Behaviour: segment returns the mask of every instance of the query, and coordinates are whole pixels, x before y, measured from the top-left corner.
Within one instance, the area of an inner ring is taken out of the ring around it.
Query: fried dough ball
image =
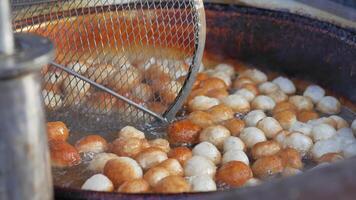
[[[240,77],[236,79],[235,79],[233,83],[233,88],[235,89],[239,89],[243,88],[244,85],[249,84],[254,84],[254,83],[250,78],[244,77]]]
[[[250,91],[251,92],[256,96],[259,94],[257,86],[254,84],[246,84],[240,89],[246,89]]]
[[[70,75],[64,79],[62,86],[62,90],[64,91],[65,97],[65,104],[68,105],[73,105],[79,103],[87,94],[91,86],[89,83],[77,77]]]
[[[203,192],[216,191],[217,189],[216,183],[215,182],[211,177],[207,176],[195,176],[191,177],[187,177],[187,181],[188,181],[191,187],[191,191],[194,192]]]
[[[192,151],[187,147],[178,147],[171,149],[172,150],[168,153],[168,157],[171,158],[178,160],[181,165],[184,166],[187,160],[189,160],[192,156]]]
[[[78,151],[80,153],[90,152],[97,153],[105,152],[108,148],[108,144],[106,140],[102,137],[98,135],[89,135],[87,136],[82,138],[76,142],[75,147]]]
[[[217,99],[204,96],[197,96],[193,98],[193,99],[189,101],[188,106],[189,110],[194,111],[199,111],[197,110],[204,111],[205,111],[213,107],[214,106],[218,105],[221,102]]]
[[[278,142],[271,140],[270,141],[266,141],[257,143],[252,147],[251,152],[252,157],[256,160],[260,158],[265,156],[269,156],[277,154],[281,149],[281,148]]]
[[[272,82],[279,86],[280,90],[284,92],[285,93],[290,95],[295,93],[296,92],[296,88],[294,84],[290,79],[280,76],[276,78],[272,81]]]
[[[241,73],[240,77],[246,77],[252,80],[255,84],[259,84],[267,81],[267,77],[266,74],[261,71],[257,69],[249,69]]]
[[[290,129],[290,128],[297,120],[297,118],[294,112],[289,110],[284,110],[286,111],[279,112],[273,116],[279,122],[283,129]]]
[[[263,131],[255,127],[250,127],[243,129],[240,135],[240,139],[245,143],[248,148],[251,148],[256,144],[260,142],[266,141],[266,139],[265,135]]]
[[[47,134],[48,140],[60,140],[65,141],[67,140],[69,135],[69,131],[67,127],[63,122],[59,121],[54,121],[56,122],[47,122]]]
[[[313,146],[313,142],[311,138],[302,134],[303,133],[295,132],[290,133],[292,134],[287,135],[284,142],[284,146],[296,149],[302,156],[305,156]]]
[[[180,193],[189,192],[190,190],[190,186],[184,178],[180,176],[168,176],[163,179],[153,188],[155,192],[160,193]]]
[[[232,136],[239,136],[240,132],[245,128],[245,122],[243,120],[235,118],[234,118],[227,120],[223,122],[222,121],[222,125],[226,127],[230,132]]]
[[[254,99],[256,95],[252,92],[249,90],[245,88],[242,88],[238,90],[233,94],[238,95],[239,95],[243,97],[249,102],[250,102]]]
[[[225,89],[215,89],[213,90],[209,90],[206,94],[206,96],[212,98],[221,99],[229,95],[228,91]]]
[[[323,162],[330,163],[334,163],[340,161],[344,159],[343,155],[339,153],[328,153],[326,154],[325,154],[319,158],[317,162],[320,163],[325,163]]]
[[[185,165],[184,166],[184,172],[185,176],[205,176],[214,177],[216,172],[216,167],[214,163],[210,160],[207,158],[200,156],[194,156],[187,160]]]
[[[337,127],[336,121],[331,118],[327,117],[323,117],[313,120],[311,120],[307,122],[308,124],[314,126],[322,124],[327,124],[335,128]]]
[[[138,163],[134,160],[128,157],[118,157],[120,158],[115,158],[110,160],[105,164],[104,171],[104,175],[106,175],[113,183],[115,187],[116,188],[120,186],[123,183],[127,181],[142,178],[143,173],[141,168]]]
[[[42,90],[42,96],[44,99],[44,104],[46,107],[46,109],[52,110],[56,110],[62,107],[63,106],[63,102],[61,94],[55,92],[51,90],[47,90],[46,89]]]
[[[213,116],[209,113],[202,111],[194,111],[189,114],[188,119],[189,120],[193,123],[200,127],[205,128],[209,126],[211,126],[215,124],[214,121]]]
[[[51,162],[52,167],[64,168],[69,167],[76,165],[77,165],[81,162],[81,158],[78,152],[73,146],[68,143],[64,141],[58,140],[50,140],[49,143]]]
[[[212,118],[214,122],[215,123],[219,123],[223,121],[228,120],[234,117],[234,113],[232,109],[232,108],[229,107],[225,105],[221,104],[219,105],[214,106],[207,111],[211,116],[213,116]]]
[[[170,82],[164,85],[161,85],[161,88],[155,92],[158,92],[162,100],[165,104],[169,104],[173,102],[174,101],[181,90],[183,85],[176,81],[170,81]]]
[[[224,141],[223,146],[224,152],[226,152],[230,150],[239,150],[244,151],[245,149],[245,145],[243,141],[239,138],[234,136],[231,136],[227,137]]]
[[[227,89],[227,86],[225,82],[219,78],[214,77],[210,77],[200,82],[199,87],[202,88],[207,88],[208,90],[209,91],[217,89]]]
[[[269,94],[274,92],[278,90],[279,90],[279,86],[277,84],[270,82],[265,82],[261,84],[258,87],[259,92],[262,94]]]
[[[277,154],[280,158],[281,158],[283,166],[297,169],[302,169],[303,167],[302,157],[301,157],[300,153],[296,150],[292,148],[286,148],[282,150]]]
[[[97,153],[99,154],[95,154],[93,158],[89,163],[88,168],[89,170],[101,173],[103,173],[104,167],[107,161],[108,161],[112,159],[117,158],[119,157],[115,154],[111,153]]]
[[[280,103],[288,100],[288,95],[286,94],[281,90],[276,90],[278,91],[275,91],[271,93],[267,94],[269,95],[266,95],[273,99],[275,103]]]
[[[231,77],[224,72],[220,71],[216,71],[209,77],[213,77],[218,78],[222,80],[223,80],[227,87],[230,87],[232,83],[231,78]]]
[[[321,112],[325,114],[331,114],[329,115],[338,114],[341,110],[341,105],[339,101],[335,97],[329,96],[324,96],[317,104],[317,105],[316,109]]]
[[[315,125],[312,129],[311,134],[313,138],[314,141],[316,142],[316,141],[328,139],[332,137],[336,134],[336,130],[331,126],[327,124],[318,124],[320,125]]]
[[[223,63],[218,64],[217,66],[215,66],[214,70],[217,71],[223,72],[227,75],[232,78],[235,76],[235,71],[234,67],[229,64]]]
[[[290,132],[286,130],[284,130],[280,131],[275,137],[274,140],[278,142],[284,149],[285,147],[285,140],[288,135],[290,135]]]
[[[153,96],[153,91],[151,87],[147,84],[145,84],[141,83],[133,88],[132,92],[133,96],[134,96],[146,102],[150,100]]]
[[[121,184],[117,191],[119,192],[126,193],[136,193],[134,194],[141,193],[147,193],[151,191],[150,186],[146,180],[142,179],[135,179],[124,182],[122,185]]]
[[[119,156],[130,157],[134,157],[140,153],[143,150],[149,147],[149,145],[145,139],[141,139],[133,137],[131,138],[118,138],[112,142],[111,151],[113,153]]]
[[[319,118],[319,114],[318,113],[314,111],[310,111],[304,110],[305,111],[301,111],[297,113],[297,119],[300,121],[305,123],[311,120],[313,120]]]
[[[223,155],[222,164],[225,164],[232,161],[239,161],[245,163],[247,165],[249,165],[249,159],[245,152],[241,150],[233,149],[226,151]]]
[[[345,158],[348,158],[356,156],[356,142],[355,142],[353,143],[352,143],[346,146],[343,150],[343,154]]]
[[[294,112],[296,112],[297,109],[295,105],[287,101],[283,102],[277,103],[272,112],[273,114],[274,115],[275,115],[280,112],[288,110]]]
[[[338,142],[334,142],[336,141],[332,138],[329,138],[331,139],[317,141],[314,145],[311,150],[311,154],[314,160],[314,161],[318,161],[323,155],[330,153],[338,153],[342,151],[342,148]],[[348,157],[344,155],[346,154],[343,155],[346,157]]]
[[[238,161],[232,161],[225,164],[218,170],[216,178],[218,182],[224,183],[230,186],[235,187],[240,187],[244,185],[248,180],[252,178],[253,175],[251,170],[250,167],[242,162]]]
[[[137,129],[131,126],[126,126],[120,130],[118,134],[118,137],[121,138],[132,138],[132,137],[141,139],[145,139],[145,134]]]
[[[264,132],[266,136],[266,137],[270,139],[275,137],[279,132],[283,130],[283,129],[277,120],[271,117],[266,117],[262,119],[257,123],[257,128],[258,128]]]
[[[314,106],[312,100],[310,98],[298,95],[294,95],[294,96],[289,97],[289,102],[295,106],[297,110],[297,111],[308,110],[312,110]]]
[[[121,92],[119,93],[124,93],[128,92],[136,86],[142,81],[143,77],[142,72],[137,69],[137,68],[132,67],[124,69],[122,68],[118,70],[117,70],[108,77],[108,86],[114,90]]]
[[[167,131],[168,135],[168,139],[170,143],[174,145],[177,144],[194,144],[198,143],[199,137],[199,133],[201,129],[201,128],[190,121],[188,120],[180,120],[182,121],[177,121],[170,124]]]
[[[100,65],[91,66],[87,69],[86,74],[86,76],[93,81],[94,81],[99,84],[106,85],[109,83],[109,79],[116,73],[116,69],[111,65],[106,64],[102,64]]]
[[[201,156],[206,158],[210,160],[216,165],[220,163],[221,159],[221,155],[219,151],[212,143],[208,142],[202,142],[198,144],[192,149],[193,156]]]
[[[297,121],[298,122],[296,122],[290,127],[289,131],[294,132],[299,132],[307,136],[311,137],[312,135],[312,129],[313,127],[309,124]]]
[[[158,138],[156,139],[155,139],[148,141],[149,146],[151,147],[155,147],[160,149],[166,153],[168,153],[170,150],[170,146],[169,142],[166,139]]]
[[[273,99],[267,96],[263,95],[258,95],[251,103],[251,105],[252,109],[256,109],[265,111],[272,110],[275,106],[276,105]]]
[[[253,163],[252,168],[253,174],[259,178],[266,178],[282,172],[284,168],[283,169],[283,164],[281,158],[276,155],[270,155],[272,156],[267,156],[260,158]]]
[[[229,107],[235,112],[242,113],[246,113],[246,112],[250,111],[250,105],[248,101],[243,97],[235,94],[233,94],[221,99],[222,104],[224,104]]]
[[[96,174],[87,179],[81,187],[82,190],[88,190],[106,192],[111,192],[114,190],[114,186],[112,182],[106,176],[102,174]]]
[[[305,90],[303,94],[303,96],[308,97],[314,102],[312,103],[318,103],[325,95],[325,90],[319,86],[317,85],[311,85],[309,86],[305,89]]]
[[[230,136],[230,131],[223,126],[219,125],[215,125],[217,126],[211,126],[206,128],[202,130],[199,137],[199,141],[201,142],[206,141],[211,143],[217,147],[218,149],[222,149],[223,147],[223,143],[226,138]]]
[[[149,185],[153,187],[156,186],[159,181],[166,177],[170,175],[169,171],[162,167],[160,167],[156,166],[151,168],[145,173],[143,177],[149,184]]]
[[[332,119],[336,122],[336,127],[334,127],[338,130],[344,128],[348,128],[349,126],[348,122],[344,119],[342,117],[335,115],[331,115],[333,116],[328,117]]]
[[[169,173],[170,175],[174,175],[183,176],[184,174],[184,170],[182,166],[178,160],[177,159],[169,158],[168,159],[164,161],[157,165],[157,167],[162,167],[166,169]]]
[[[146,170],[157,165],[162,162],[168,158],[166,153],[160,149],[159,148],[149,147],[140,152],[135,158],[136,160],[142,168],[142,169]]]
[[[244,120],[247,128],[248,127],[252,127],[256,126],[259,121],[266,117],[266,114],[261,110],[254,110],[250,112],[244,117]]]

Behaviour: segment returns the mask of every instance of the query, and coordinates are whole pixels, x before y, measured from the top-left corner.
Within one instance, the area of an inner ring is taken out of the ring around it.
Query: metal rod
[[[11,26],[10,8],[9,1],[7,0],[0,0],[0,53],[8,55],[10,55],[14,53],[14,38]]]

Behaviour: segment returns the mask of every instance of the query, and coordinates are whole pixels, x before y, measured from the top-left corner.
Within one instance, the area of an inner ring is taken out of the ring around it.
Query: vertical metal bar
[[[11,26],[10,9],[9,0],[0,0],[0,53],[10,55],[14,53],[14,39]]]

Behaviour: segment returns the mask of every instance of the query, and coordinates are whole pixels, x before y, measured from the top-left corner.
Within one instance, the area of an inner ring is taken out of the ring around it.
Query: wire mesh
[[[88,127],[88,122],[97,128],[99,123],[104,122],[106,128],[110,124],[114,127],[123,123],[136,124],[149,123],[157,119],[163,121],[172,117],[182,103],[186,92],[189,88],[202,56],[202,49],[204,45],[204,23],[202,1],[186,0],[166,0],[162,1],[146,0],[49,0],[45,1],[37,0],[12,0],[13,24],[15,32],[27,32],[39,34],[50,38],[56,46],[56,56],[53,63],[45,67],[42,71],[44,81],[43,94],[49,118],[53,120],[63,120],[72,125],[76,124],[82,126],[81,121]],[[94,124],[92,120],[99,122]]]

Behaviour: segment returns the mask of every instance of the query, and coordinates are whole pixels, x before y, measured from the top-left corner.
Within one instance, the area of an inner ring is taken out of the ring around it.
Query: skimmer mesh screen
[[[49,120],[62,120],[73,126],[85,127],[89,129],[116,128],[124,124],[144,124],[159,121],[171,120],[182,104],[184,99],[189,91],[199,64],[201,60],[205,37],[205,21],[202,1],[190,0],[183,1],[179,0],[63,0],[52,1],[34,0],[12,0],[13,24],[15,32],[27,32],[39,34],[48,37],[54,42],[56,49],[56,56],[53,62],[42,70],[44,83],[43,94]]]

